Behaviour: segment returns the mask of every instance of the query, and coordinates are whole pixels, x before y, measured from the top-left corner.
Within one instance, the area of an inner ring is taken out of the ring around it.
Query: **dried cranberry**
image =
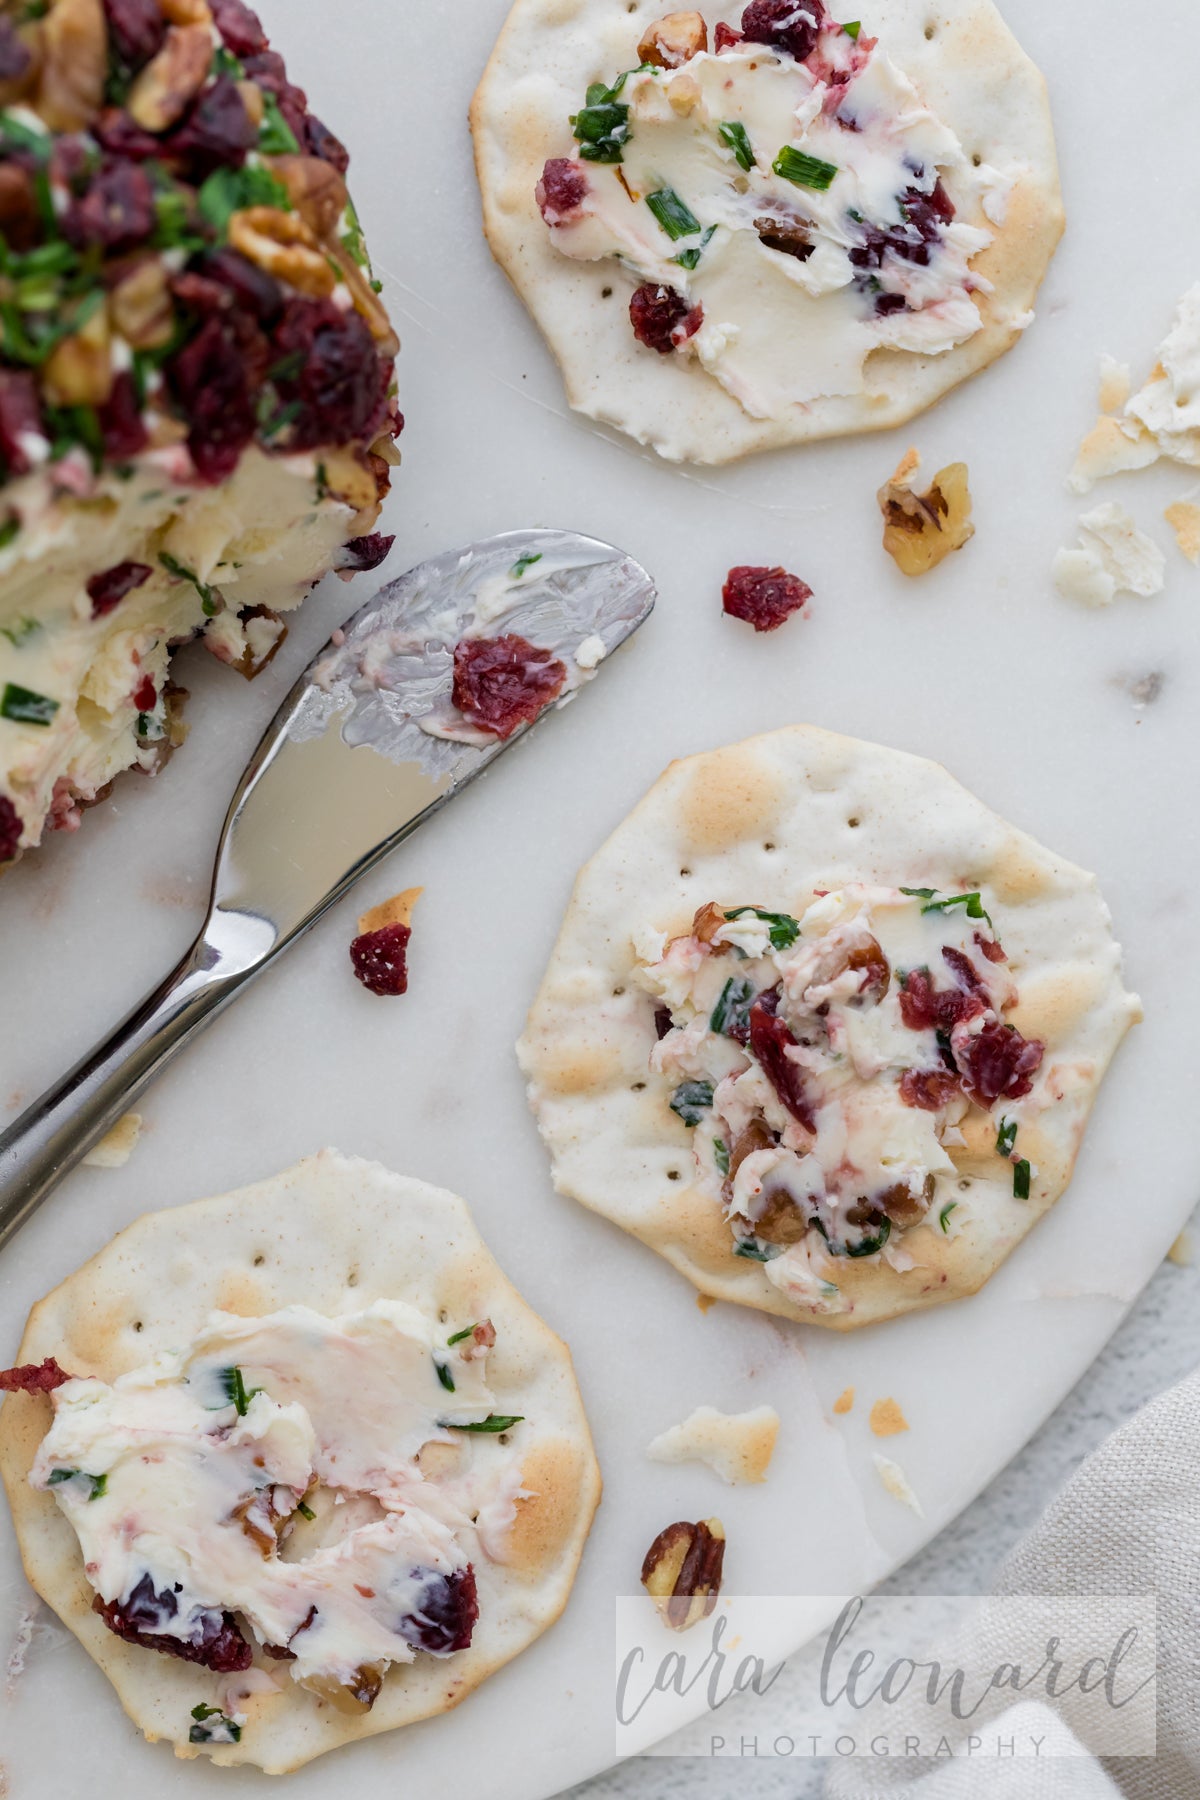
[[[340,570],[359,572],[372,570],[381,565],[391,551],[396,536],[374,533],[348,541],[343,547],[339,555],[337,565]]]
[[[814,49],[825,15],[821,0],[750,0],[742,15],[741,32],[745,40],[787,51],[799,61],[803,61]]]
[[[749,1012],[749,1047],[783,1104],[796,1120],[811,1131],[815,1131],[815,1119],[805,1087],[802,1071],[786,1052],[798,1043],[789,1027],[777,1016],[778,989],[770,989],[758,997]]]
[[[589,184],[578,162],[568,158],[553,158],[546,161],[535,191],[535,197],[543,218],[548,225],[562,224],[577,209],[589,190]]]
[[[168,364],[167,377],[190,423],[188,445],[198,473],[204,482],[219,483],[233,471],[246,444],[254,437],[257,422],[253,397],[261,383],[269,354],[266,342],[251,320],[238,313],[210,316],[195,337]]]
[[[118,1637],[221,1673],[242,1672],[251,1666],[252,1650],[229,1612],[197,1608],[188,1616],[188,1638],[164,1634],[163,1627],[178,1615],[178,1602],[172,1590],[156,1591],[149,1573],[137,1583],[125,1601],[104,1602],[98,1594],[93,1601],[93,1609]]]
[[[928,969],[918,968],[909,972],[899,997],[902,1020],[909,1029],[916,1031],[931,1029],[948,1033],[958,1024],[972,1019],[986,1010],[985,1001],[977,991],[961,989],[939,990],[934,987]]]
[[[971,992],[983,992],[983,985],[978,972],[970,960],[963,952],[952,946],[944,946],[942,952],[943,957],[961,987]]]
[[[310,450],[324,444],[368,440],[381,427],[386,416],[388,374],[365,323],[356,312],[343,312],[329,300],[295,299],[289,302],[274,338],[274,357],[284,363],[301,353],[301,365],[296,373],[275,381],[284,404],[296,402],[300,408],[292,429],[292,447]]]
[[[222,297],[210,291],[215,288],[226,289],[225,299],[230,298],[258,320],[270,324],[283,312],[284,290],[275,278],[232,249],[225,248],[203,258],[195,265],[195,275],[210,284],[209,299],[220,305]],[[172,283],[173,292],[181,299],[187,296],[179,287],[190,271]],[[207,301],[197,309],[208,312],[214,307]]]
[[[186,159],[194,175],[201,180],[219,167],[241,167],[249,150],[256,144],[258,133],[242,100],[237,85],[231,77],[222,75],[202,92],[184,120],[164,141],[173,155]]]
[[[656,1038],[660,1041],[667,1036],[674,1027],[673,1019],[670,1009],[664,1006],[655,1007],[654,1016],[654,1023]]]
[[[974,934],[974,940],[986,959],[994,964],[1006,961],[1006,953],[998,940],[987,938],[977,930]]]
[[[639,286],[631,297],[629,311],[635,337],[648,347],[662,354],[668,353],[692,336],[699,328],[703,319],[702,305],[689,309],[687,299],[676,290],[662,284],[647,283]]]
[[[124,462],[139,454],[146,446],[148,439],[134,378],[130,371],[123,371],[115,377],[109,398],[98,410],[99,419],[106,457],[115,462]]]
[[[873,292],[871,272],[881,268],[887,252],[919,266],[927,266],[930,260],[930,246],[941,239],[943,225],[953,219],[956,211],[940,179],[930,195],[910,186],[897,198],[902,222],[884,227],[865,220],[859,227],[861,241],[849,250],[849,260],[859,273],[859,288]],[[906,309],[908,302],[902,294],[876,291],[875,311],[880,316]]]
[[[104,7],[114,46],[121,61],[131,69],[138,69],[152,58],[162,46],[166,31],[166,21],[157,0],[104,0]]]
[[[28,71],[32,60],[30,51],[20,38],[11,19],[0,15],[0,82],[18,82]]]
[[[128,593],[143,585],[153,572],[149,565],[133,561],[125,561],[90,578],[85,586],[92,603],[92,618],[99,618],[111,612]]]
[[[3,458],[7,475],[12,478],[27,473],[32,466],[27,445],[23,440],[30,434],[44,435],[37,385],[33,373],[0,368],[0,454]]]
[[[148,675],[143,675],[135,688],[131,697],[132,703],[137,712],[144,714],[153,713],[157,703],[157,692],[153,679]]]
[[[976,1036],[971,1037],[959,1055],[964,1087],[973,1099],[986,1108],[1000,1098],[1018,1099],[1031,1092],[1033,1076],[1043,1060],[1045,1046],[1039,1041],[1026,1040],[1014,1026],[996,1022],[984,1026]]]
[[[920,1070],[908,1069],[901,1076],[899,1089],[902,1102],[909,1107],[932,1112],[940,1111],[960,1091],[957,1077],[947,1070]]]
[[[794,613],[803,609],[812,595],[812,591],[804,581],[780,568],[740,565],[729,570],[722,592],[723,610],[728,615],[751,624],[758,633],[776,630]]]
[[[733,47],[742,41],[742,33],[724,22],[718,22],[715,27],[714,34],[714,53],[719,53],[724,49]]]
[[[137,125],[130,115],[117,106],[105,108],[90,125],[91,134],[105,151],[116,157],[142,161],[158,158],[162,152],[162,144],[160,140]]]
[[[566,680],[566,667],[548,651],[535,646],[520,636],[507,633],[491,639],[464,639],[455,647],[452,701],[473,725],[505,740],[523,723],[534,720],[558,696]]]
[[[407,949],[411,936],[411,927],[397,921],[358,936],[350,944],[350,954],[356,977],[370,992],[383,996],[397,996],[405,993],[408,986]]]
[[[133,249],[153,233],[156,222],[153,187],[145,170],[138,163],[110,161],[98,173],[84,195],[70,206],[63,221],[64,233],[74,246],[81,249],[96,245],[107,251],[120,252]]]
[[[309,153],[330,164],[341,174],[345,174],[349,166],[349,153],[339,138],[314,115],[309,112],[306,122],[305,139]]]
[[[0,1371],[0,1392],[49,1393],[74,1378],[60,1367],[55,1359],[47,1358],[39,1365],[24,1365]],[[11,808],[11,803],[5,797],[3,804]]]
[[[879,292],[875,298],[874,309],[877,316],[883,317],[908,310],[908,300],[903,294],[896,292]]]
[[[21,820],[11,799],[6,795],[0,794],[0,863],[8,862],[15,856],[20,845],[23,830]],[[0,1371],[0,1389],[4,1388],[4,1373]]]
[[[448,1577],[432,1571],[414,1611],[403,1616],[397,1628],[398,1634],[413,1647],[437,1656],[446,1656],[469,1647],[479,1612],[474,1565],[468,1564],[465,1569],[453,1571]]]
[[[0,161],[0,236],[7,248],[22,253],[36,246],[41,236],[41,219],[32,177],[29,170],[11,159]]]
[[[211,10],[224,45],[235,56],[243,58],[265,50],[268,44],[267,36],[257,15],[241,0],[211,0]]]

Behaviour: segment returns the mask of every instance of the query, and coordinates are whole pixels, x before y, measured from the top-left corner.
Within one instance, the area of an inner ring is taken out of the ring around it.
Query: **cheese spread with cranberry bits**
[[[948,1147],[966,1145],[961,1123],[973,1108],[991,1115],[999,1153],[1013,1162],[1013,1194],[1027,1199],[1037,1172],[1021,1154],[1020,1126],[1047,1102],[1037,1085],[1045,1050],[1005,1019],[1020,996],[979,892],[958,895],[856,884],[815,899],[799,919],[757,907],[704,904],[690,934],[667,942],[660,957],[637,968],[637,978],[661,1004],[651,1068],[674,1084],[670,1106],[692,1129],[698,1179],[729,1218],[736,1255],[757,1260],[785,1294],[821,1313],[844,1308],[837,1277],[840,1259],[883,1258],[905,1268],[904,1234],[946,1203],[957,1206],[957,1171]]]
[[[183,735],[168,671],[171,648],[198,633],[217,657],[252,676],[271,658],[285,630],[282,618],[328,570],[374,568],[391,544],[374,531],[401,427],[392,368],[399,345],[381,303],[345,179],[347,151],[313,113],[244,0],[50,0],[46,6],[0,6],[0,845],[0,864],[65,827],[126,767],[152,772]]]
[[[253,1653],[239,1620],[289,1677],[349,1710],[370,1710],[389,1666],[425,1653],[445,1657],[469,1646],[478,1610],[473,1559],[488,1554],[501,1562],[520,1484],[519,1454],[507,1446],[519,1422],[496,1415],[484,1375],[494,1329],[486,1320],[446,1333],[408,1304],[380,1301],[360,1313],[329,1319],[300,1304],[254,1320],[217,1314],[190,1347],[107,1382],[71,1379],[53,1392],[54,1419],[30,1473],[34,1487],[51,1491],[78,1537],[98,1613],[124,1639],[224,1673],[248,1669]],[[480,1434],[485,1454],[441,1477],[425,1475],[421,1454],[462,1432]]]
[[[693,38],[682,47],[651,29],[639,49],[655,61],[590,88],[573,122],[576,156],[547,162],[538,198],[557,250],[577,259],[617,258],[639,281],[630,301],[631,329],[654,351],[694,357],[754,417],[769,417],[820,397],[861,392],[866,357],[881,346],[935,356],[980,330],[971,259],[992,240],[989,231],[958,220],[959,210],[1001,218],[1009,177],[997,168],[973,165],[955,134],[940,122],[876,38],[831,20],[818,0],[749,0],[739,32],[718,23],[712,50],[700,14],[671,15],[695,22]]]

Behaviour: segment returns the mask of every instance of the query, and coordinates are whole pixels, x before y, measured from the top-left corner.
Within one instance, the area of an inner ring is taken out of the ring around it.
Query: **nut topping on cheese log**
[[[75,828],[81,812],[126,767],[154,770],[181,735],[169,705],[167,667],[171,648],[199,632],[217,657],[252,676],[267,663],[286,631],[280,616],[332,567],[346,574],[377,566],[392,543],[374,530],[401,427],[392,369],[399,345],[381,302],[346,183],[347,151],[310,109],[243,0],[52,0],[32,6],[0,4],[0,864],[40,841],[46,828]]]

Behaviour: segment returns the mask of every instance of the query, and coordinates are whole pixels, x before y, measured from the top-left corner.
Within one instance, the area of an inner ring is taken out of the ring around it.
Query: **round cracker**
[[[475,94],[470,114],[486,235],[493,252],[542,331],[560,365],[570,406],[591,418],[614,426],[671,460],[718,464],[770,447],[901,425],[1001,355],[1022,332],[1065,223],[1046,83],[989,0],[871,0],[862,21],[970,154],[1015,175],[1003,223],[962,212],[960,220],[990,230],[994,240],[971,264],[993,289],[976,296],[982,326],[969,340],[935,357],[879,348],[867,358],[867,385],[860,395],[822,398],[779,419],[753,419],[695,360],[659,354],[636,342],[629,324],[626,281],[613,261],[575,262],[555,250],[533,195],[545,160],[573,152],[569,116],[578,110],[587,86],[637,64],[637,41],[648,23],[670,7],[652,0],[516,0]],[[710,29],[739,10],[719,0],[697,3]]]
[[[72,1374],[109,1380],[193,1339],[215,1308],[252,1318],[298,1302],[328,1315],[356,1311],[379,1299],[401,1300],[454,1325],[490,1316],[498,1333],[486,1376],[498,1411],[526,1415],[511,1440],[521,1452],[522,1486],[532,1497],[518,1500],[504,1565],[476,1559],[480,1613],[470,1648],[445,1659],[424,1655],[391,1671],[371,1712],[349,1717],[296,1683],[249,1697],[240,1744],[198,1747],[188,1744],[191,1710],[199,1701],[219,1706],[224,1677],[115,1637],[94,1612],[75,1534],[50,1493],[29,1486],[28,1471],[52,1418],[49,1398],[12,1394],[0,1409],[0,1465],[28,1578],[111,1680],[127,1713],[149,1740],[169,1739],[180,1757],[207,1755],[218,1764],[251,1763],[272,1774],[288,1771],[337,1746],[447,1711],[551,1626],[566,1603],[601,1492],[598,1469],[567,1346],[532,1312],[487,1251],[461,1198],[421,1182],[394,1175],[377,1164],[325,1150],[274,1177],[233,1193],[142,1217],[32,1309],[17,1361],[37,1364],[50,1355]],[[277,1677],[282,1666],[258,1655],[255,1663]]]
[[[673,763],[582,871],[517,1052],[558,1190],[611,1219],[663,1255],[705,1294],[833,1329],[847,1330],[977,1291],[1067,1187],[1090,1107],[1113,1054],[1141,1007],[1122,985],[1119,950],[1093,877],[1050,853],[993,813],[934,762],[805,726],[795,726]],[[1014,1198],[1011,1167],[995,1156],[992,1119],[973,1111],[962,1127],[968,1145],[949,1151],[958,1169],[961,1222],[943,1233],[936,1216],[901,1239],[917,1265],[904,1273],[880,1258],[839,1263],[838,1284],[849,1310],[818,1317],[786,1298],[758,1263],[734,1256],[731,1228],[709,1193],[696,1187],[689,1131],[668,1107],[673,1083],[650,1070],[655,1002],[636,982],[633,934],[646,927],[672,935],[687,931],[700,904],[752,904],[799,914],[817,889],[831,890],[852,882],[983,892],[1021,993],[1011,1022],[1047,1045],[1042,1074],[1064,1070],[1066,1096],[1021,1126],[1022,1150],[1039,1172],[1029,1201]]]

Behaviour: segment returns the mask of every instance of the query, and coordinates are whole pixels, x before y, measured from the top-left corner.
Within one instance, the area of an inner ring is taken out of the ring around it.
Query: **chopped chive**
[[[681,1084],[676,1088],[669,1103],[671,1110],[688,1126],[693,1127],[700,1123],[705,1111],[712,1108],[714,1091],[712,1083],[701,1081],[689,1081]]]
[[[304,1518],[309,1521],[315,1520],[316,1515],[314,1511],[304,1500],[300,1500],[297,1504],[296,1511]]]
[[[825,191],[830,187],[838,172],[838,166],[799,150],[795,146],[785,145],[780,151],[772,166],[775,173],[789,182],[819,191]]]
[[[265,88],[260,88],[264,104],[264,115],[259,134],[258,147],[260,153],[269,155],[286,154],[296,154],[300,148],[294,133],[283,116],[276,95]]]
[[[699,245],[686,248],[671,260],[688,271],[695,270],[703,252],[716,230],[716,226],[712,225],[707,228],[704,233]]]
[[[20,616],[11,625],[0,627],[0,635],[4,636],[14,648],[19,648],[42,629],[37,620],[28,616]]]
[[[996,1154],[1008,1158],[1014,1146],[1018,1129],[1018,1125],[1016,1120],[1001,1118],[995,1146]]]
[[[585,107],[570,119],[573,134],[580,144],[581,159],[604,163],[619,164],[623,161],[621,145],[631,136],[628,122],[629,106],[616,100],[628,75],[623,73],[611,88],[600,82],[588,86]]]
[[[732,1035],[732,1029],[746,1029],[749,1013],[755,997],[755,990],[752,983],[746,978],[733,976],[727,980],[710,1017],[710,1029],[716,1034]]]
[[[91,1489],[87,1497],[89,1503],[105,1495],[107,1491],[107,1472],[98,1476],[88,1474],[77,1468],[56,1468],[50,1472],[46,1482],[50,1486],[57,1486],[74,1479],[81,1478],[91,1483]]]
[[[523,553],[509,569],[509,579],[519,580],[531,566],[542,560],[543,553]]]
[[[448,1392],[456,1392],[455,1382],[448,1366],[435,1361],[435,1366],[439,1381]]]
[[[842,28],[845,33],[854,40],[858,39],[861,29],[861,21],[853,21],[843,24]]]
[[[245,69],[241,61],[230,52],[224,45],[219,45],[215,53],[212,65],[212,72],[217,75],[226,75],[235,80],[245,79]]]
[[[159,563],[176,579],[189,582],[195,589],[201,600],[203,613],[210,618],[218,611],[218,596],[215,589],[200,580],[195,572],[166,552],[159,552]]]
[[[57,1468],[52,1470],[47,1478],[47,1485],[55,1486],[78,1476],[82,1472],[74,1468]]]
[[[48,728],[59,708],[59,702],[12,682],[5,684],[0,701],[0,717],[14,722]]]
[[[88,1499],[89,1503],[103,1497],[107,1492],[107,1472],[97,1476],[89,1476],[92,1486]]]
[[[452,1335],[447,1340],[447,1347],[452,1346],[457,1344],[472,1336],[477,1326],[473,1323]]]
[[[220,1379],[227,1403],[234,1406],[239,1416],[246,1416],[250,1402],[264,1389],[257,1388],[247,1391],[241,1369],[237,1367],[230,1367],[220,1371]]]
[[[863,1258],[874,1254],[882,1249],[890,1237],[892,1228],[890,1219],[882,1217],[875,1233],[863,1237],[856,1246],[846,1245],[846,1254],[851,1258]]]
[[[939,1214],[939,1222],[942,1232],[946,1235],[948,1228],[948,1221],[951,1214],[958,1207],[958,1202],[954,1201],[949,1201],[941,1210]]]
[[[239,1743],[242,1735],[242,1727],[220,1709],[202,1704],[192,1709],[190,1715],[195,1722],[189,1730],[189,1742],[196,1744],[227,1742]]]
[[[775,1259],[782,1253],[781,1246],[765,1243],[755,1238],[736,1241],[733,1254],[740,1258],[765,1263]]]
[[[477,1433],[498,1434],[507,1430],[524,1419],[524,1415],[499,1415],[493,1414],[482,1420],[464,1424],[448,1421],[438,1421],[441,1428]]]
[[[770,927],[768,935],[773,949],[780,950],[787,949],[795,943],[800,931],[799,922],[789,915],[767,911],[751,905],[725,911],[725,918],[730,922],[747,915],[752,915],[767,923]]]
[[[732,150],[736,162],[746,172],[756,166],[756,159],[746,129],[740,121],[720,122],[717,127],[718,134],[724,143]]]
[[[723,1140],[718,1138],[714,1140],[713,1145],[714,1160],[719,1173],[724,1177],[728,1175],[730,1168],[730,1155],[728,1147]]]
[[[701,231],[700,222],[674,189],[663,188],[645,196],[646,203],[663,230],[674,241]]]
[[[994,930],[990,916],[983,906],[980,892],[976,891],[938,898],[936,889],[924,888],[900,888],[901,892],[908,896],[922,899],[925,903],[922,907],[923,914],[947,911],[959,905],[964,906],[968,917],[972,919],[984,919]]]
[[[1028,1160],[1020,1159],[1014,1164],[1013,1187],[1014,1198],[1025,1200],[1029,1198],[1030,1192],[1031,1166]]]

